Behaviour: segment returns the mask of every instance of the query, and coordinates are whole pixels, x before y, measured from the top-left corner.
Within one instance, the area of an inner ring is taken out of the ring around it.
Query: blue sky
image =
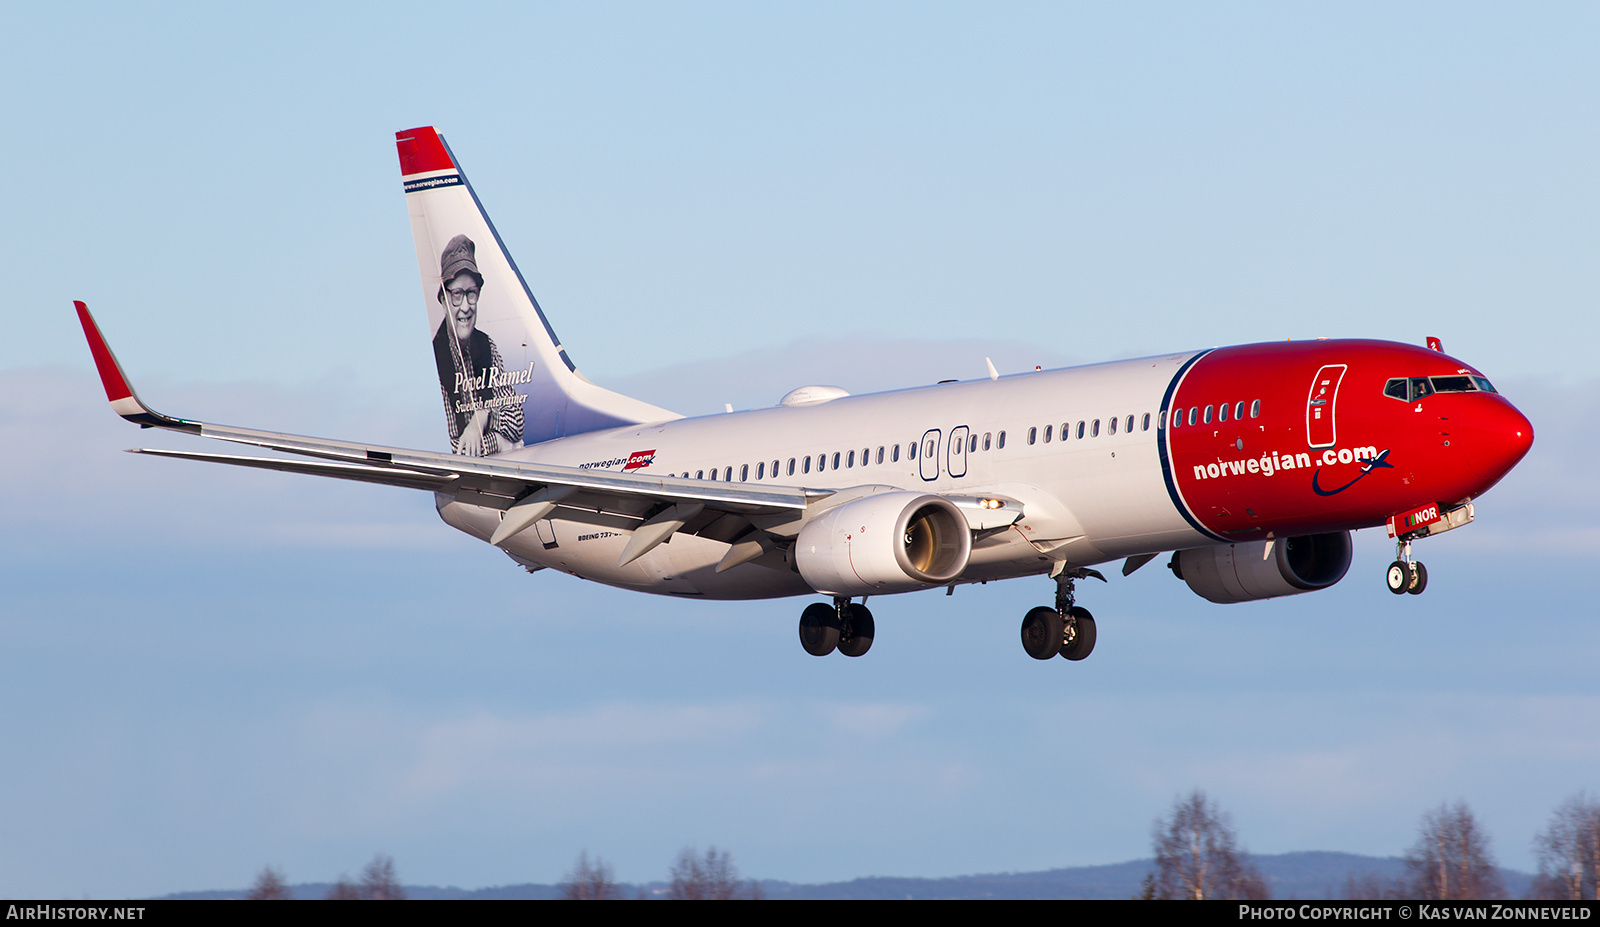
[[[584,5],[314,7],[289,4],[268,12],[194,6],[29,8],[10,23],[5,253],[29,282],[3,308],[17,335],[0,343],[0,795],[0,893],[107,896],[241,885],[269,861],[297,880],[327,879],[388,851],[408,881],[470,885],[557,880],[585,846],[630,879],[658,878],[683,844],[726,846],[750,875],[801,880],[978,872],[1116,861],[1147,853],[1149,823],[1180,790],[1210,789],[1253,849],[1399,853],[1425,809],[1460,796],[1482,814],[1504,862],[1530,868],[1529,840],[1561,798],[1600,787],[1600,643],[1588,581],[1600,557],[1590,463],[1596,457],[1600,68],[1592,52],[1600,15],[1592,6],[1282,6]],[[1200,600],[1156,565],[1086,594],[1102,628],[1098,653],[1083,665],[1036,665],[1021,654],[1015,624],[1050,584],[1024,581],[875,601],[880,640],[863,661],[806,658],[793,638],[799,602],[684,604],[535,575],[439,523],[425,494],[128,457],[120,448],[182,442],[129,428],[104,409],[69,302],[88,299],[146,399],[185,417],[438,448],[442,437],[392,132],[430,122],[445,132],[572,355],[590,378],[689,413],[768,404],[793,384],[830,381],[857,391],[1007,370],[1284,337],[1433,335],[1495,379],[1539,429],[1533,455],[1480,505],[1478,524],[1420,546],[1433,581],[1425,597],[1392,598],[1378,580],[1391,551],[1379,532],[1363,533],[1350,577],[1327,593],[1223,609]]]

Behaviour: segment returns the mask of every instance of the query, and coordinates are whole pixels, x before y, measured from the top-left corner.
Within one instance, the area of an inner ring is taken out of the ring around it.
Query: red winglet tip
[[[396,133],[397,146],[402,176],[406,176],[426,172],[451,169],[455,167],[437,131],[430,126],[400,131]]]
[[[109,402],[113,402],[133,396],[132,391],[110,349],[83,301],[74,300],[74,304]]]

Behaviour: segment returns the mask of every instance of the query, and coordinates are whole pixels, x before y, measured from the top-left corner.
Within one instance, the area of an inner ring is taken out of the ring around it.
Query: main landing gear
[[[805,608],[799,622],[799,634],[802,647],[813,656],[826,656],[836,650],[849,657],[863,656],[871,647],[875,631],[872,614],[864,604],[852,604],[848,597],[836,597],[833,604],[813,603]]]
[[[1411,540],[1403,538],[1397,541],[1397,559],[1387,569],[1386,582],[1390,591],[1397,595],[1410,593],[1414,595],[1422,593],[1427,585],[1428,577],[1425,565],[1412,559]]]
[[[1075,580],[1092,577],[1105,581],[1103,575],[1093,569],[1079,568],[1056,575],[1057,587],[1055,607],[1040,606],[1029,610],[1023,620],[1021,630],[1022,645],[1029,656],[1039,660],[1048,660],[1058,655],[1070,661],[1084,660],[1093,651],[1097,637],[1095,620],[1088,610],[1075,605]]]

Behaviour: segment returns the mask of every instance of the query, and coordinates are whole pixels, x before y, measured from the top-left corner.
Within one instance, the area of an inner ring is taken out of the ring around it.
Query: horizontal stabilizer
[[[452,477],[397,468],[368,466],[328,461],[309,461],[279,458],[253,457],[155,449],[129,449],[128,453],[224,464],[277,471],[329,477],[410,488],[439,491],[447,489],[453,481]]]

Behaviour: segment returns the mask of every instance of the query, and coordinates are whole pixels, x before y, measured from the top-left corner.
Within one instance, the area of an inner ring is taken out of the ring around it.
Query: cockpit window
[[[1423,377],[1389,379],[1385,384],[1383,391],[1384,395],[1402,401],[1417,401],[1436,392],[1460,392],[1473,390],[1468,377],[1437,377],[1431,378]],[[1468,385],[1464,387],[1460,386],[1460,381],[1468,381]],[[1452,384],[1447,387],[1443,383]]]
[[[1467,392],[1476,391],[1477,387],[1471,376],[1461,376],[1431,377],[1432,386],[1436,392]]]
[[[1476,376],[1472,378],[1481,390],[1492,393],[1498,392],[1486,378]]]

